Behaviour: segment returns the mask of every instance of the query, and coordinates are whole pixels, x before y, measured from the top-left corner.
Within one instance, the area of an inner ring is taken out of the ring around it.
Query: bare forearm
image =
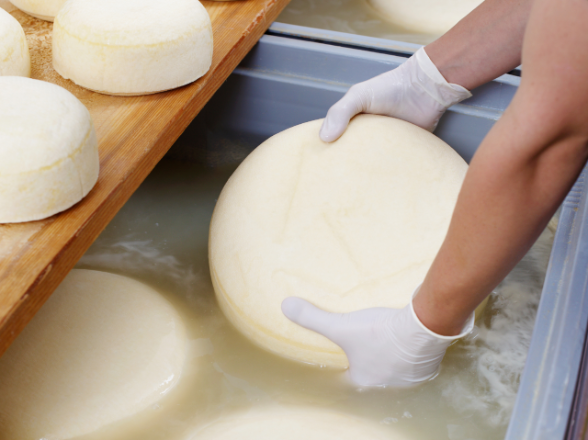
[[[473,160],[463,185],[447,236],[414,302],[415,311],[423,323],[432,330],[445,335],[458,334],[468,316],[513,267],[530,247],[569,190],[588,158],[588,35],[584,29],[588,19],[588,3],[584,0],[535,0],[526,33],[523,51],[525,70],[521,85],[511,105],[483,142]],[[550,53],[550,63],[545,62],[544,53]]]
[[[456,208],[452,224],[444,244],[422,287],[422,296],[415,298],[415,309],[418,315],[432,330],[442,334],[458,334],[468,317],[475,308],[507,274],[527,251],[544,228],[578,175],[586,159],[582,145],[583,139],[565,138],[552,142],[545,152],[535,157],[528,157],[522,153],[515,158],[507,151],[519,148],[521,139],[517,136],[509,142],[504,142],[505,136],[517,131],[514,118],[505,118],[504,122],[485,141],[471,166]],[[419,300],[427,304],[418,304]]]
[[[440,38],[426,47],[426,52],[448,82],[458,84],[470,90],[491,80],[511,70],[520,64],[523,39],[524,32],[527,24],[533,0],[486,0],[453,28]]]

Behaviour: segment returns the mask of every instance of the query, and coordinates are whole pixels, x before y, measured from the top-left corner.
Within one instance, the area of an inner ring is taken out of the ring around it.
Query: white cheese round
[[[368,0],[371,6],[383,17],[389,21],[406,29],[422,33],[439,35],[444,34],[479,5],[481,4],[483,0],[391,0]]]
[[[30,59],[28,47],[24,31],[18,21],[4,9],[0,8],[0,76],[19,76],[30,77]]]
[[[59,74],[81,86],[102,93],[116,95],[138,95],[154,93],[179,87],[195,81],[207,72],[211,65],[213,46],[211,21],[206,10],[198,0],[99,0],[69,0],[55,19],[53,34],[53,66]]]
[[[219,419],[206,426],[193,435],[189,436],[186,440],[325,440],[408,440],[409,437],[390,427],[368,420],[322,408],[300,407],[274,407],[270,408],[256,408]]]
[[[57,289],[0,360],[0,424],[3,438],[30,440],[44,438],[58,440],[76,438],[133,415],[155,404],[178,383],[184,366],[187,345],[184,324],[173,306],[155,290],[132,279],[108,273],[88,270],[73,270]]]
[[[12,4],[24,12],[34,17],[48,21],[53,21],[55,17],[66,0],[9,0]]]
[[[51,83],[20,77],[0,77],[0,207],[0,223],[32,221],[48,217],[69,208],[87,195],[97,181],[99,169],[97,140],[90,114],[83,104],[67,90]]]
[[[343,136],[332,144],[323,143],[318,136],[321,120],[310,122],[289,129],[270,138],[251,153],[230,178],[219,197],[211,223],[209,253],[212,279],[220,306],[230,321],[253,342],[279,355],[304,362],[340,368],[349,366],[344,351],[324,337],[291,322],[281,313],[281,303],[288,295],[305,298],[317,306],[333,312],[348,312],[371,307],[401,308],[407,305],[415,288],[422,282],[446,234],[461,185],[468,165],[453,149],[431,133],[407,122],[376,115],[359,115],[353,119]]]

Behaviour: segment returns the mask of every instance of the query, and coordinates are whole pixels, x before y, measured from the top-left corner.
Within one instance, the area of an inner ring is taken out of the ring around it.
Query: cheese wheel
[[[73,270],[19,336],[0,360],[0,438],[7,439],[32,440],[43,438],[58,440],[74,438],[94,431],[104,426],[133,415],[153,405],[178,384],[186,356],[186,334],[182,320],[174,308],[155,290],[139,282],[122,276],[90,270]]]
[[[28,221],[42,219],[69,208],[87,195],[97,181],[99,169],[99,162],[96,136],[90,114],[83,104],[68,91],[54,84],[22,77],[0,77],[0,207],[0,223]]]
[[[0,8],[0,76],[19,76],[30,77],[30,59],[28,47],[24,31],[18,21],[4,9]]]
[[[34,17],[44,20],[52,22],[66,0],[9,0],[12,4],[24,12]]]
[[[391,428],[374,422],[326,409],[297,407],[290,408],[275,407],[271,408],[255,408],[247,412],[238,413],[228,417],[220,418],[186,439],[187,440],[324,440],[408,440],[409,437]]]
[[[345,354],[337,345],[320,335],[290,322],[281,312],[281,302],[288,296],[303,297],[319,307],[334,312],[347,312],[373,307],[401,308],[408,304],[414,290],[424,278],[446,234],[459,191],[468,166],[453,149],[431,133],[407,122],[376,115],[359,115],[353,119],[343,136],[332,144],[323,143],[318,136],[321,120],[310,122],[289,129],[270,138],[249,155],[227,182],[218,200],[211,223],[209,251],[211,274],[219,304],[227,317],[240,331],[257,344],[284,357],[308,363],[340,368],[349,366]]]
[[[368,0],[371,6],[383,17],[389,21],[408,30],[429,34],[444,34],[479,5],[481,4],[483,0],[393,0]]]
[[[102,93],[116,95],[138,95],[154,93],[179,87],[195,81],[207,72],[211,65],[213,45],[211,21],[206,10],[198,0],[99,0],[70,0],[63,7],[55,20],[53,32],[53,66],[59,74],[81,86]]]

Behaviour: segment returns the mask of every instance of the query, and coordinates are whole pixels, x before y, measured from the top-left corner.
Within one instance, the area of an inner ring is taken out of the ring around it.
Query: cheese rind
[[[368,0],[368,3],[383,17],[387,20],[408,30],[424,33],[437,35],[445,33],[480,4],[483,0],[412,0],[408,1],[404,0]]]
[[[397,430],[374,421],[359,418],[351,415],[317,407],[262,407],[224,417],[214,421],[186,439],[187,440],[272,440],[276,439],[285,440],[354,440],[358,439],[371,440],[408,440],[408,436],[403,434]]]
[[[161,294],[145,284],[123,276],[98,271],[74,269],[65,279],[0,360],[0,438],[30,440],[45,438],[64,440],[88,434],[115,422],[132,416],[157,403],[179,383],[185,363],[187,347],[185,326],[177,311]]]
[[[98,145],[91,117],[84,105],[68,91],[54,84],[21,77],[0,77],[0,207],[0,223],[24,222],[45,218],[69,208],[86,196],[97,181],[99,170]]]
[[[106,0],[98,2],[90,0],[71,0],[63,8],[55,19],[53,34],[53,66],[59,74],[81,86],[102,93],[117,95],[140,95],[160,92],[189,84],[204,75],[211,67],[213,44],[211,23],[207,11],[198,0],[174,0],[163,2],[152,0],[130,0],[123,2],[116,0]]]
[[[44,20],[52,22],[66,0],[9,0],[12,4],[24,12],[34,17]]]
[[[24,31],[18,21],[4,9],[0,8],[0,76],[19,76],[30,77],[30,58],[28,46]]]
[[[281,302],[288,296],[302,297],[319,307],[334,312],[348,312],[371,307],[401,308],[407,305],[415,288],[422,282],[445,236],[467,167],[465,161],[450,147],[432,134],[407,122],[374,115],[359,115],[353,119],[343,136],[332,144],[323,143],[317,135],[322,121],[313,121],[289,129],[270,138],[251,153],[230,178],[219,197],[211,222],[209,251],[211,276],[219,304],[227,317],[244,335],[263,348],[290,359],[337,368],[346,368],[348,364],[344,351],[326,338],[291,322],[281,313]]]

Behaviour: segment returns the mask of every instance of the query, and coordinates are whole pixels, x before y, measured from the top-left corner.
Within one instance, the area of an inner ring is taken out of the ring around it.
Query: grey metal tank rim
[[[400,41],[366,36],[296,25],[274,22],[265,34],[279,36],[342,46],[340,47],[359,48],[364,50],[400,56],[408,57],[415,53],[423,45]],[[516,76],[520,76],[522,67],[520,66],[508,73]]]

